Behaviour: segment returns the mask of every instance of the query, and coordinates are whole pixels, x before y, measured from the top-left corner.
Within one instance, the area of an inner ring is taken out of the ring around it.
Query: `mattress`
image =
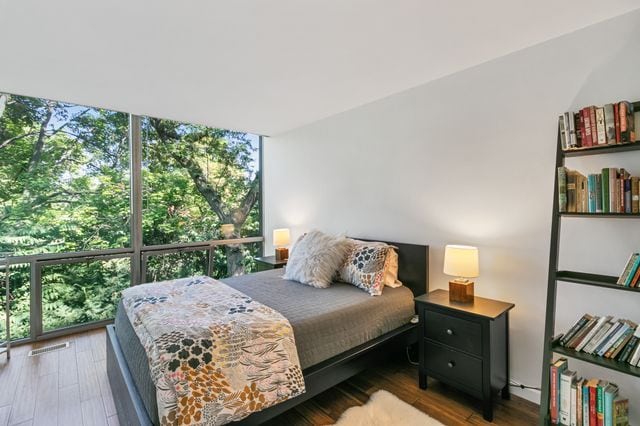
[[[293,329],[300,363],[303,370],[332,357],[384,334],[407,323],[414,314],[413,293],[406,287],[386,288],[381,296],[374,297],[351,285],[343,283],[334,283],[329,289],[319,289],[282,279],[282,269],[267,271],[228,278],[221,281],[279,312],[288,319]],[[116,312],[115,331],[135,384],[152,421],[158,425],[155,387],[150,376],[147,358],[121,303]]]

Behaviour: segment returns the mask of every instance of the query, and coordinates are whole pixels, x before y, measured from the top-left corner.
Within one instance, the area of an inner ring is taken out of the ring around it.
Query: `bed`
[[[278,311],[288,319],[294,331],[297,349],[306,385],[306,393],[277,405],[253,414],[236,424],[259,424],[314,396],[380,361],[391,353],[391,349],[402,349],[417,340],[417,327],[409,321],[414,313],[413,298],[428,291],[428,246],[408,244],[390,243],[399,248],[399,279],[404,283],[403,287],[385,289],[381,296],[373,297],[350,284],[336,283],[329,289],[318,289],[281,279],[282,270],[267,271],[221,280],[231,287]],[[124,425],[147,425],[158,424],[155,388],[151,379],[145,353],[123,309],[119,306],[115,324],[107,327],[107,368],[120,423]]]

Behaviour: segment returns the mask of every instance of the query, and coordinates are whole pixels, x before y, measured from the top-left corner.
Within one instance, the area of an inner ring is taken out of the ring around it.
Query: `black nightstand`
[[[437,379],[483,400],[483,418],[488,421],[493,421],[493,398],[499,391],[504,399],[510,399],[509,380],[509,310],[513,308],[514,304],[478,297],[472,303],[466,304],[449,302],[449,292],[444,290],[436,290],[428,294],[415,298],[420,318],[420,330],[419,349],[420,353],[419,384],[421,389],[427,389],[427,375]]]
[[[266,256],[262,257],[258,257],[254,258],[257,264],[257,270],[260,271],[283,268],[287,264],[287,260],[281,261],[277,261],[274,256]]]

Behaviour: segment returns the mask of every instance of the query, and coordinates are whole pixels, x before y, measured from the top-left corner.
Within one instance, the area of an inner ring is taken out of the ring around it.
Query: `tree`
[[[0,250],[18,254],[60,253],[130,246],[130,188],[128,114],[40,99],[0,94]],[[234,237],[256,235],[259,231],[259,177],[255,167],[255,148],[247,134],[159,119],[143,119],[143,169],[144,189],[143,236],[146,245],[188,242],[220,238],[220,224],[234,223]],[[128,283],[127,262],[97,261],[70,265],[51,266],[43,269],[43,303],[45,311],[45,328],[112,317],[119,292]],[[150,277],[174,277],[206,272],[207,257],[201,253],[185,253],[178,255],[150,256],[147,263]],[[22,334],[28,332],[29,268],[19,267],[12,274],[12,288],[15,298],[13,310]],[[226,249],[226,255],[216,252],[214,274],[218,277],[242,273],[256,252],[241,246]]]

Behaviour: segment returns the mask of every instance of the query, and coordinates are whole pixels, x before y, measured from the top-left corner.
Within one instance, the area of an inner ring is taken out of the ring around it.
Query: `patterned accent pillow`
[[[283,275],[284,279],[296,281],[318,288],[328,288],[337,270],[344,261],[350,247],[350,241],[343,236],[333,236],[313,230],[299,238],[292,249]]]
[[[351,250],[339,271],[339,280],[350,283],[374,296],[381,295],[385,284],[385,273],[390,259],[389,252],[394,250],[389,245],[378,243],[371,243],[352,240]]]

